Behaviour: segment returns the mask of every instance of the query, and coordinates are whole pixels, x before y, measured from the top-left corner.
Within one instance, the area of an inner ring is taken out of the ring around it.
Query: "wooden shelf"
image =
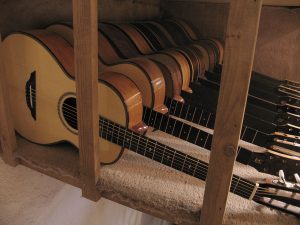
[[[263,5],[276,6],[300,6],[300,1],[298,0],[263,0]],[[166,0],[164,1],[181,2],[192,2],[209,3],[230,3],[230,0]]]

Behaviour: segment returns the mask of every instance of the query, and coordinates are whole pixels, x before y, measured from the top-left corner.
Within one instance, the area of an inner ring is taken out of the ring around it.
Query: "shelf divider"
[[[200,220],[200,225],[221,225],[225,210],[228,195],[230,188],[234,163],[236,158],[238,145],[245,109],[252,69],[258,30],[262,4],[262,0],[246,0],[242,1],[238,0],[232,0],[230,4],[229,16],[226,35],[224,62],[216,116],[215,127],[209,164],[208,175],[206,181],[204,200]]]
[[[98,103],[98,0],[73,0],[73,12],[75,61],[75,69],[77,100],[79,139],[80,176],[82,187],[82,196],[91,200],[96,201],[100,199],[100,195],[96,188],[96,184],[99,178],[100,172],[100,161],[98,151],[99,143],[99,126]]]

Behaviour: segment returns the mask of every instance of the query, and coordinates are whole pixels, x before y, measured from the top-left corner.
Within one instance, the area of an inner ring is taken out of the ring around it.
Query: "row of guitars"
[[[208,168],[208,164],[145,136],[147,125],[168,133],[201,147],[198,151],[209,150],[211,146],[212,134],[179,120],[178,117],[203,125],[213,127],[214,119],[214,114],[190,104],[184,103],[184,99],[174,91],[172,95],[166,95],[167,89],[171,90],[176,88],[177,81],[182,87],[183,80],[168,77],[168,68],[173,68],[162,63],[171,55],[180,59],[182,50],[171,49],[167,54],[160,53],[126,59],[116,59],[118,51],[107,37],[99,32],[99,38],[100,49],[99,56],[99,81],[98,85],[99,105],[99,133],[100,145],[99,152],[102,163],[108,164],[117,161],[126,148],[146,157],[194,177],[205,181]],[[78,147],[78,135],[76,92],[74,78],[74,62],[73,35],[71,25],[52,25],[49,29],[27,32],[17,32],[6,37],[2,46],[5,53],[3,59],[8,83],[9,99],[12,109],[12,114],[16,131],[29,140],[41,144],[48,144],[67,141]],[[237,159],[241,163],[251,166],[262,172],[274,175],[279,175],[279,179],[261,182],[255,182],[233,175],[231,191],[242,197],[296,216],[300,214],[299,208],[300,200],[299,158],[269,149],[263,148],[256,152],[241,146]],[[244,125],[243,132],[243,139],[256,144],[265,146],[271,142],[277,145],[281,144],[267,134]],[[103,62],[103,56],[117,60],[110,64]],[[162,61],[152,59],[161,56]],[[173,82],[175,86],[168,86],[168,82]],[[178,72],[175,77],[182,74]]]
[[[168,106],[170,114],[210,128],[214,128],[214,119],[218,95],[216,83],[208,80],[200,79],[201,75],[207,75],[206,70],[214,70],[222,60],[223,53],[222,46],[216,39],[204,39],[188,45],[169,48],[159,51],[163,47],[155,49],[151,43],[165,43],[152,37],[162,37],[169,32],[165,39],[169,40],[176,35],[171,33],[173,27],[178,36],[184,36],[184,29],[180,29],[179,22],[187,26],[183,21],[168,20],[163,22],[154,21],[142,23],[126,24],[119,24],[103,23],[99,24],[99,71],[110,71],[121,72],[125,74],[136,83],[143,94],[143,101],[145,106],[165,114]],[[241,139],[245,140],[266,148],[289,155],[299,157],[299,122],[297,114],[286,111],[276,112],[269,110],[267,103],[277,105],[261,98],[266,103],[263,107],[250,101],[248,102]],[[48,27],[47,29],[61,35],[73,45],[72,24],[56,24]],[[164,80],[166,97],[162,96],[162,80]],[[195,68],[203,68],[205,69],[195,72]],[[179,27],[176,29],[170,24],[175,24]],[[185,42],[177,42],[182,44],[188,42],[187,37]],[[255,135],[256,131],[262,135]],[[290,97],[286,95],[286,100]],[[198,59],[194,60],[197,55]]]

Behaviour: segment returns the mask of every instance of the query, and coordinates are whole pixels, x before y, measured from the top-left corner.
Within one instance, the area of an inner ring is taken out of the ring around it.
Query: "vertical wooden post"
[[[98,99],[98,30],[97,0],[73,0],[74,43],[75,51],[75,63],[76,85],[77,99],[79,134],[80,162],[80,168],[82,187],[82,196],[95,201],[99,200],[100,196],[96,189],[96,183],[99,177],[100,169],[100,163],[98,154],[99,128]]]
[[[251,74],[259,24],[262,0],[231,0],[229,16],[227,28],[225,49],[224,62],[217,111],[215,124],[215,128],[210,158],[203,205],[201,213],[200,225],[217,225],[222,224],[228,193],[230,189],[234,163],[236,158],[238,143],[240,136]]]
[[[11,115],[9,111],[11,110],[7,101],[6,83],[4,71],[3,60],[3,55],[1,35],[0,38],[0,141],[1,147],[3,151],[3,160],[8,164],[12,166],[16,166],[18,163],[14,153],[17,147],[16,139],[12,118],[8,115]]]

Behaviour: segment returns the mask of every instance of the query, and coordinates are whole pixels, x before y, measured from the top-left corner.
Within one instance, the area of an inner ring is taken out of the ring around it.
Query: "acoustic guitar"
[[[9,97],[11,104],[15,126],[18,132],[23,136],[36,143],[47,144],[65,140],[77,146],[77,122],[76,99],[74,79],[74,53],[72,47],[63,39],[50,32],[42,31],[10,34],[3,42],[5,72],[8,83]],[[98,86],[99,94],[99,140],[101,147],[99,152],[103,163],[112,163],[119,159],[124,149],[128,149],[153,160],[194,177],[205,181],[208,169],[208,164],[202,161],[153,140],[141,134],[146,128],[141,122],[141,112],[142,108],[140,92],[126,77],[115,73],[106,73],[99,82]],[[238,176],[233,175],[230,191],[235,194],[242,197],[295,216],[300,217],[300,189],[299,184],[287,182],[281,174],[279,179],[260,182],[253,182]],[[123,81],[118,83],[119,79]]]
[[[274,161],[276,158],[276,165],[272,169],[263,167],[264,166],[259,165],[259,169],[255,163],[253,165],[250,163],[256,159],[251,156],[255,154],[250,151],[245,149],[245,150],[240,152],[241,157],[238,158],[239,161],[245,164],[254,166],[257,169],[262,172],[266,172],[271,174],[276,175],[280,169],[286,171],[287,177],[293,179],[293,173],[299,169],[295,166],[299,161],[292,159],[285,159],[282,154],[274,156]],[[60,35],[72,45],[73,45],[73,34],[72,29],[68,26],[57,24],[59,25],[53,25],[48,27],[48,29]],[[251,142],[259,145],[265,147],[271,146],[272,140],[271,140],[269,144],[269,137],[266,138],[264,135],[258,135],[254,141],[254,137],[248,137],[253,132],[244,132],[246,133],[243,137],[246,141],[251,140]],[[201,131],[201,134],[203,133],[204,137],[198,135],[199,140],[202,138],[203,142],[195,140],[193,143],[210,150],[212,136],[206,133]],[[188,140],[184,136],[176,135],[176,132],[170,132],[169,130],[176,131],[175,123],[168,123],[165,125],[169,128],[167,129],[161,126],[156,126],[155,128],[180,138],[184,140]],[[136,79],[136,77],[131,78],[130,71],[125,71],[125,66],[123,73],[130,77],[136,84],[140,88],[144,88],[143,79]],[[144,109],[148,112],[153,110],[159,112],[148,105],[144,103]],[[285,160],[291,161],[288,168],[287,165],[280,163]],[[259,153],[262,155],[269,154],[269,150]],[[144,117],[144,121],[150,121],[150,117]],[[106,51],[102,52],[103,58],[108,58],[105,55]],[[195,131],[195,127],[193,130],[197,135],[200,131]],[[180,122],[175,120],[177,127]],[[149,96],[143,96],[144,99],[149,98]],[[168,119],[168,121],[174,120],[166,116]],[[247,161],[239,159],[245,157]],[[187,130],[190,126],[185,125]],[[265,162],[267,163],[264,165],[269,165],[269,162]],[[142,92],[142,96],[146,93]],[[154,124],[146,124],[152,126]],[[177,115],[182,117],[182,114]],[[144,74],[138,74],[141,76]],[[173,109],[172,112],[176,112]],[[105,41],[101,43],[106,43]],[[154,111],[153,114],[150,115],[154,115]],[[101,55],[101,53],[98,54]]]
[[[98,39],[100,52],[99,53],[99,71],[103,72],[107,71],[111,71],[121,73],[127,76],[137,84],[139,89],[142,93],[143,99],[143,103],[148,107],[154,108],[155,110],[163,113],[167,113],[167,109],[163,103],[164,101],[166,88],[165,85],[165,81],[160,69],[156,64],[149,60],[142,58],[136,58],[128,60],[121,60],[114,50],[106,37],[100,33]],[[47,31],[48,30],[57,34],[62,37],[69,42],[69,44],[73,46],[73,30],[71,24],[54,24],[47,27]],[[174,93],[170,94],[170,98],[174,98],[180,101],[183,99]],[[114,63],[107,63],[112,62]]]
[[[216,101],[208,92],[200,95],[198,91],[203,87],[198,87],[196,82],[191,84],[194,91],[194,94],[187,93],[183,91],[182,94],[186,100],[194,106],[199,104],[200,100],[207,100],[204,102],[210,102],[215,103]],[[124,37],[124,35],[119,34],[115,30],[117,29],[113,26],[108,24],[104,24],[102,29],[107,31],[107,33],[111,35],[108,37],[115,46],[116,49],[126,46],[125,41],[129,46],[130,42],[129,39]],[[268,114],[272,114],[272,112],[269,112],[249,103],[248,104],[246,114],[250,114],[249,117],[255,117],[262,114],[269,118],[274,118],[274,115],[267,115]],[[269,123],[274,123],[277,121],[262,121],[265,119],[256,118],[262,122],[256,123],[252,118],[248,119],[248,115],[246,115],[245,125],[252,127],[254,121],[255,129],[261,130],[263,131],[266,126],[273,126]],[[154,37],[149,35],[148,39],[155,43],[158,42],[163,42],[164,39],[161,37],[164,35],[159,35],[158,34]],[[124,52],[130,52],[126,54],[129,56],[133,51],[128,51],[129,47],[127,47]],[[280,130],[273,130],[274,131],[282,131],[282,125],[279,126]],[[251,93],[249,96],[250,100],[252,99]],[[285,114],[281,114],[278,116],[285,116]],[[260,127],[255,126],[259,123]],[[146,39],[145,34],[143,37]],[[214,107],[212,112],[215,111]],[[143,23],[139,23],[139,26]],[[119,51],[123,51],[120,48]],[[168,82],[166,82],[166,83],[168,87]],[[204,99],[203,96],[207,96]],[[285,117],[291,117],[290,115]],[[290,129],[285,129],[288,131]],[[202,93],[204,91],[200,91]],[[146,33],[149,34],[150,32]],[[163,33],[166,34],[167,32]]]
[[[191,92],[189,87],[190,77],[189,66],[188,62],[186,58],[188,56],[182,54],[183,52],[176,49],[170,49],[158,52],[145,39],[139,31],[138,31],[132,26],[128,24],[100,23],[100,30],[105,33],[111,40],[118,49],[127,57],[134,55],[135,57],[140,56],[144,56],[150,58],[156,62],[162,62],[164,66],[166,66],[169,71],[169,76],[171,76],[174,82],[177,78],[181,83],[180,89]],[[186,76],[182,76],[183,71]],[[125,47],[126,50],[124,52],[124,45]],[[178,73],[179,70],[182,73]],[[176,70],[173,69],[176,68]]]

